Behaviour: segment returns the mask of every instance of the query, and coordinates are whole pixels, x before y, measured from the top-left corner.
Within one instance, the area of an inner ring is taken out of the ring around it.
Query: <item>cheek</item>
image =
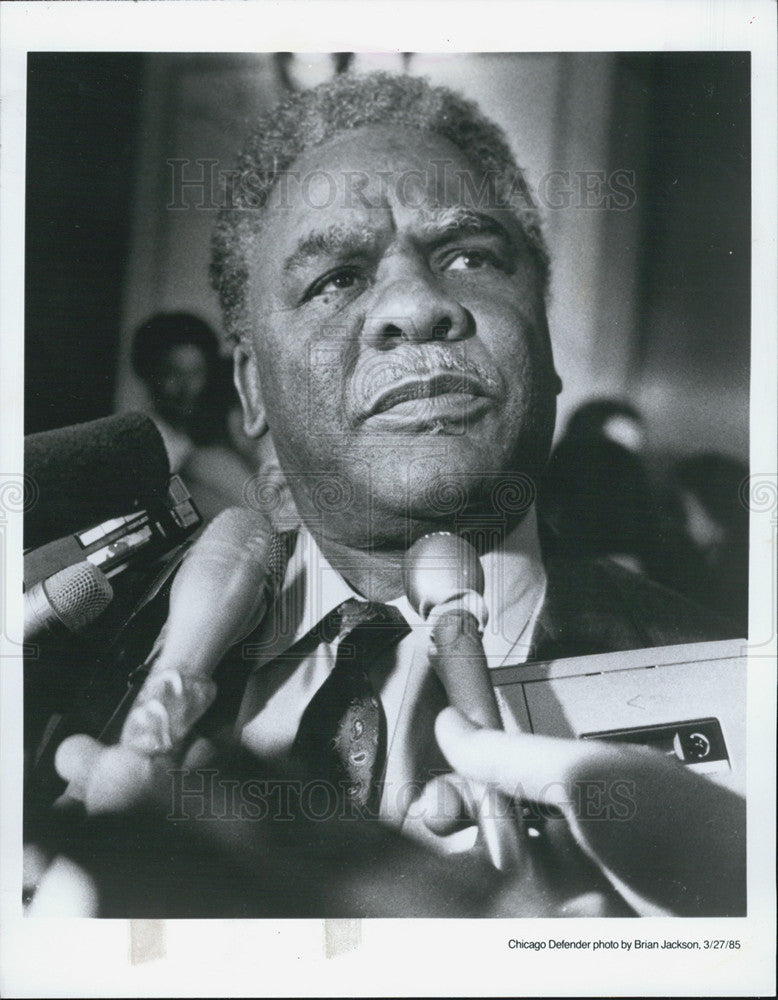
[[[486,352],[509,391],[516,382],[522,383],[534,374],[539,375],[549,365],[550,355],[544,323],[529,299],[526,304],[516,301],[515,297],[503,296],[473,304],[471,309],[476,322],[477,345]]]
[[[266,321],[256,335],[257,353],[263,384],[267,381],[267,390],[272,393],[274,383],[288,393],[297,393],[297,403],[303,405],[306,395],[329,411],[341,401],[342,386],[355,366],[360,347],[359,335],[364,322],[364,311],[354,308],[341,310],[336,314],[311,309],[304,311],[280,310]]]
[[[517,348],[533,339],[536,330],[545,328],[545,305],[531,272],[522,267],[513,275],[498,275],[484,276],[482,280],[462,289],[458,297],[462,305],[472,313],[476,321],[476,329],[481,339],[488,341],[491,336],[501,339],[505,338]]]
[[[345,371],[343,354],[339,344],[325,341],[312,341],[299,332],[286,326],[282,336],[266,337],[257,356],[260,385],[268,423],[280,447],[287,455],[294,454],[312,456],[330,438],[322,437],[323,431],[330,435],[343,429],[342,406]]]

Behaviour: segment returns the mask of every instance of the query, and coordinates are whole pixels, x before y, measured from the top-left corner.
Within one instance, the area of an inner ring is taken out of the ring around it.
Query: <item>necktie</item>
[[[303,712],[292,752],[302,763],[308,776],[326,781],[367,814],[377,814],[380,797],[380,784],[386,760],[386,718],[383,708],[370,680],[368,670],[378,655],[399,641],[410,629],[399,611],[391,606],[349,599],[322,622],[322,638],[329,642],[339,638],[335,667]]]

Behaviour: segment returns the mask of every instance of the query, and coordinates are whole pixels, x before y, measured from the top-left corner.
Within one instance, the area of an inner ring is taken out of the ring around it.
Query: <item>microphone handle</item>
[[[41,581],[25,592],[23,600],[24,606],[24,624],[23,639],[24,643],[37,642],[48,636],[59,636],[67,634],[67,629],[52,606]]]
[[[463,609],[454,609],[441,612],[432,630],[432,638],[435,648],[435,659],[439,676],[444,686],[450,703],[478,725],[488,728],[502,729],[502,722],[493,688],[489,680],[489,674],[477,619],[471,612]]]
[[[502,722],[493,688],[490,681],[478,621],[470,611],[459,608],[440,612],[431,631],[434,646],[433,661],[450,703],[478,725],[488,728],[502,729]],[[500,871],[506,871],[516,866],[521,855],[516,811],[510,799],[495,788],[478,782],[469,781],[472,803],[481,837],[492,865]]]
[[[127,681],[127,688],[119,703],[113,711],[110,717],[99,733],[98,740],[106,745],[112,745],[119,742],[125,721],[150,672],[150,668],[144,665],[136,668],[130,675]]]

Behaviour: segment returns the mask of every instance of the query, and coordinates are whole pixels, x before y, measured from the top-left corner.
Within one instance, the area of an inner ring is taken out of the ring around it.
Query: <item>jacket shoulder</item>
[[[608,560],[572,560],[552,559],[546,566],[548,580],[546,598],[533,635],[532,659],[546,659],[733,638],[737,636],[736,628],[678,594]]]

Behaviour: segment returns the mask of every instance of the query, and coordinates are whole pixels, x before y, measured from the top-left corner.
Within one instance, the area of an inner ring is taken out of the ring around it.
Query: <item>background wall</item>
[[[141,122],[141,97],[145,66],[142,55],[80,55],[48,53],[29,55],[27,103],[25,310],[25,426],[27,433],[91,419],[111,413],[115,391],[119,334],[122,324],[122,290],[127,272],[131,223],[131,193],[135,180],[136,141]]]
[[[653,447],[664,454],[714,449],[748,460],[750,138],[747,55],[548,53],[356,57],[354,72],[378,66],[426,75],[472,96],[505,130],[543,205],[553,262],[550,320],[558,367],[565,383],[558,426],[581,400],[603,394],[623,396],[638,404],[647,418]],[[108,406],[107,386],[117,408],[143,405],[142,391],[130,373],[127,359],[132,330],[151,313],[161,309],[190,309],[219,328],[219,310],[207,276],[209,238],[215,212],[194,188],[185,194],[186,207],[174,208],[171,160],[184,160],[184,177],[198,177],[198,159],[212,161],[216,171],[229,169],[252,118],[283,94],[277,61],[270,55],[197,55],[97,56],[69,55],[80,74],[102,58],[109,126],[96,110],[91,124],[79,117],[85,99],[77,86],[56,118],[39,98],[29,115],[30,147],[44,140],[68,158],[67,143],[84,134],[87,141],[79,170],[101,174],[88,215],[114,212],[117,236],[114,246],[98,250],[106,276],[96,296],[79,281],[67,238],[52,243],[41,221],[29,228],[31,204],[45,218],[45,199],[65,201],[60,210],[73,216],[73,179],[61,190],[31,175],[28,190],[28,301],[38,312],[28,318],[28,410],[28,425],[41,426],[68,407],[50,407],[45,396],[57,392],[57,344],[74,343],[72,302],[90,296],[113,303],[103,311],[104,330],[92,336],[93,349],[80,395],[101,380],[93,405]],[[330,56],[295,56],[290,71],[301,83],[314,83],[333,72]],[[48,74],[44,97],[64,68],[46,65],[53,56],[35,55]],[[104,187],[123,194],[106,210]],[[60,277],[55,291],[45,285],[53,272]],[[30,384],[46,389],[30,399]],[[129,76],[123,59],[135,60]],[[43,254],[47,267],[34,267]]]

